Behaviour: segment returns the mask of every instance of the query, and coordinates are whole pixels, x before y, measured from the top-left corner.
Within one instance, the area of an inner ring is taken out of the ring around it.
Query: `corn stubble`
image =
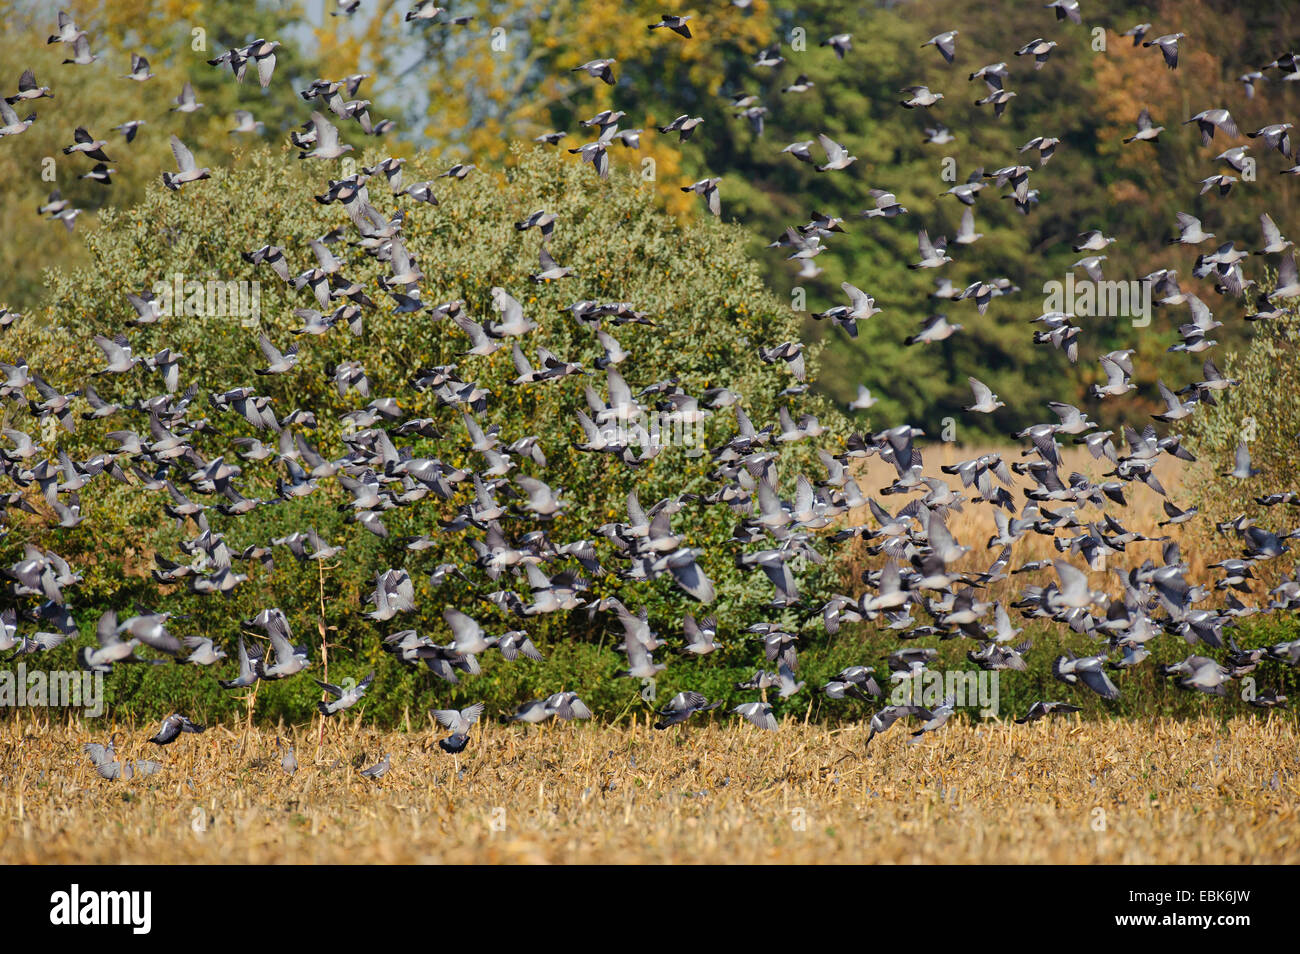
[[[12,863],[838,863],[1292,863],[1300,861],[1300,732],[1289,714],[1261,718],[1093,722],[1057,717],[1026,726],[954,718],[945,729],[909,746],[907,730],[896,728],[865,749],[866,724],[834,729],[787,720],[773,733],[720,720],[679,731],[655,732],[643,721],[632,725],[482,726],[463,755],[439,752],[433,730],[383,734],[346,719],[329,724],[320,742],[314,724],[278,733],[296,747],[299,768],[292,777],[281,771],[274,730],[215,726],[157,754],[142,726],[120,726],[119,753],[165,761],[162,774],[125,783],[99,779],[80,750],[106,733],[102,724],[48,724],[17,716],[0,721],[0,856]],[[375,782],[358,772],[384,754],[391,755],[392,770]]]

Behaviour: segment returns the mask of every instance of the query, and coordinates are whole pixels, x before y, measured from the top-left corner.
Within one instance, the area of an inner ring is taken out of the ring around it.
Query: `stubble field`
[[[164,769],[153,777],[111,782],[96,775],[80,745],[102,739],[102,726],[60,725],[13,717],[0,722],[0,857],[11,863],[817,863],[1294,863],[1300,860],[1300,733],[1289,714],[1221,721],[1084,722],[1071,717],[1025,725],[954,721],[912,746],[902,722],[866,748],[866,725],[831,728],[788,721],[771,734],[728,721],[660,733],[644,725],[567,724],[538,728],[485,724],[460,757],[439,751],[433,731],[379,733],[350,722],[288,730],[300,766],[292,776],[283,772],[272,731],[216,726],[159,751],[142,727],[119,727],[118,756],[163,761]],[[375,763],[386,752],[393,767],[382,780],[363,779],[356,766]]]

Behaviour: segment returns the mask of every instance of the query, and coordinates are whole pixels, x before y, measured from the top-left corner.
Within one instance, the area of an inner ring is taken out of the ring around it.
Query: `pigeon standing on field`
[[[94,743],[86,743],[82,747],[90,759],[93,767],[100,776],[106,779],[117,779],[123,777],[124,764],[118,761],[115,749],[116,733],[106,744]]]
[[[97,773],[103,778],[112,780],[117,779],[130,780],[136,776],[147,777],[160,772],[163,768],[162,764],[155,761],[140,759],[132,761],[124,759],[119,760],[115,751],[115,734],[106,745],[95,743],[86,743],[83,747]]]
[[[282,752],[280,763],[281,769],[288,775],[294,775],[299,767],[293,745],[290,743],[282,743],[277,735],[275,742],[278,751]]]

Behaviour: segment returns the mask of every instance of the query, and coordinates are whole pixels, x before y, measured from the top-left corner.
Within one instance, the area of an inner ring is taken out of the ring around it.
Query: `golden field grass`
[[[0,722],[0,857],[11,863],[1292,863],[1300,862],[1300,731],[1292,717],[1276,713],[1271,717],[1210,721],[1081,722],[1069,716],[1025,726],[958,721],[912,746],[901,724],[875,740],[865,755],[866,725],[830,728],[788,721],[770,734],[722,717],[684,732],[633,725],[568,724],[538,728],[485,724],[459,758],[438,751],[434,732],[381,733],[343,721],[291,731],[300,765],[293,777],[281,771],[271,730],[216,727],[159,751],[143,727],[119,727],[118,757],[159,759],[165,772],[126,782],[101,780],[80,750],[82,742],[103,740],[103,729],[11,718]],[[387,750],[393,769],[378,782],[361,777],[352,763],[364,751],[368,764]]]

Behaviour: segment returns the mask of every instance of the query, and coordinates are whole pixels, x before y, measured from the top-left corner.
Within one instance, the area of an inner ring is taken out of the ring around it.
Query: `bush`
[[[456,466],[477,466],[458,414],[410,385],[420,368],[457,362],[462,377],[492,391],[482,424],[499,424],[504,442],[537,434],[550,464],[544,471],[522,458],[520,468],[561,489],[569,509],[547,528],[557,543],[592,537],[598,525],[625,518],[625,495],[635,487],[645,506],[670,494],[711,492],[711,460],[672,446],[638,470],[573,448],[584,381],[603,391],[604,373],[514,388],[509,346],[488,358],[458,357],[467,339],[451,321],[396,313],[374,281],[389,267],[341,243],[330,246],[377,303],[357,339],[342,325],[321,337],[293,337],[295,307],[316,307],[308,289],[296,294],[268,269],[242,261],[239,253],[269,243],[284,247],[293,274],[316,263],[305,243],[346,222],[342,207],[310,201],[339,169],[264,149],[177,194],[152,186],[138,207],[101,214],[101,227],[87,234],[92,267],[47,273],[48,302],[3,338],[4,353],[21,357],[60,391],[84,387],[103,360],[91,337],[126,332],[136,356],[179,350],[182,392],[191,381],[200,389],[188,416],[211,421],[192,441],[204,458],[232,457],[236,435],[275,440],[236,414],[206,407],[209,393],[246,385],[272,398],[280,419],[296,407],[314,410],[320,427],[302,434],[330,458],[343,454],[341,415],[367,403],[354,392],[340,399],[330,377],[337,362],[360,359],[372,383],[372,397],[397,397],[406,418],[433,417],[443,438],[396,438],[397,443]],[[371,201],[387,214],[403,204],[405,242],[425,275],[421,297],[430,304],[463,298],[471,318],[496,321],[489,289],[499,285],[515,295],[541,327],[520,341],[531,361],[539,344],[592,370],[602,348],[565,309],[579,299],[632,302],[656,323],[610,329],[632,356],[620,367],[634,390],[672,375],[693,396],[720,385],[739,391],[757,427],[774,418],[782,401],[815,414],[841,439],[844,421],[819,397],[779,398],[793,378],[760,362],[755,349],[798,337],[799,317],[766,291],[738,228],[713,221],[685,225],[656,211],[651,192],[627,176],[602,182],[575,160],[530,148],[504,176],[479,169],[462,181],[438,179],[438,207],[391,198],[381,177],[370,182]],[[450,503],[434,497],[386,513],[387,540],[345,523],[337,507],[351,497],[331,479],[312,494],[232,518],[209,510],[209,520],[235,551],[310,527],[347,550],[324,567],[299,563],[280,547],[269,573],[253,561],[236,567],[251,576],[227,598],[194,595],[182,586],[161,586],[149,576],[155,554],[189,563],[177,544],[195,532],[162,514],[167,495],[124,485],[103,474],[82,492],[83,524],[61,531],[43,516],[19,524],[0,544],[7,566],[29,541],[58,552],[85,576],[68,594],[78,626],[89,637],[102,608],[129,614],[134,603],[184,614],[172,632],[212,636],[233,655],[241,621],[265,606],[280,606],[289,616],[296,641],[312,643],[313,675],[321,677],[320,643],[327,636],[332,679],[380,668],[370,709],[393,720],[410,709],[493,693],[504,701],[562,687],[532,685],[527,662],[488,665],[454,692],[425,670],[402,672],[379,648],[384,634],[409,627],[446,642],[443,605],[456,605],[496,633],[521,626],[484,598],[492,589],[524,589],[525,579],[491,581],[473,567],[466,534],[438,531],[471,490],[466,483]],[[747,623],[779,617],[765,608],[773,590],[762,573],[736,570],[730,536],[737,517],[726,506],[689,506],[673,520],[719,589],[717,603],[703,610],[665,578],[633,584],[608,576],[592,581],[594,597],[617,594],[630,607],[646,606],[660,634],[678,635],[683,611],[714,613],[732,642]],[[126,296],[180,273],[186,280],[259,281],[261,324],[248,328],[238,318],[177,317],[138,327]],[[108,680],[114,701],[138,713],[192,705],[210,713],[235,710],[234,700],[189,666],[118,667]],[[616,668],[608,616],[576,612],[522,620],[542,651],[564,659],[566,687],[576,689]],[[377,572],[404,565],[416,583],[418,613],[377,625],[359,615]],[[148,416],[130,409],[104,421],[79,422],[75,434],[44,434],[47,455],[56,443],[78,461],[116,445],[104,433],[126,427],[148,435]],[[512,224],[542,206],[559,216],[550,250],[574,275],[558,282],[532,286],[525,276],[537,270],[537,233],[519,233]],[[318,690],[301,677],[260,687],[259,713],[294,719],[308,715]],[[139,369],[92,380],[103,398],[126,405],[162,392],[161,376]],[[298,367],[288,374],[258,378],[260,331],[283,349],[296,339],[302,350]],[[238,485],[248,497],[273,498],[281,464],[244,462]],[[836,581],[834,560],[803,573],[804,606],[816,607]],[[792,493],[796,466],[814,477],[820,470],[807,441],[782,453],[782,486]],[[432,587],[427,573],[443,561],[465,565],[470,579]],[[716,412],[706,426],[710,446],[736,432],[730,410]],[[407,164],[406,182],[432,178],[438,170],[421,158]],[[439,545],[417,554],[404,550],[404,536],[436,536]],[[738,666],[761,659],[761,644],[745,643]],[[39,434],[39,424],[21,411],[9,424]],[[519,535],[540,525],[512,518],[506,532]],[[566,648],[571,641],[605,645],[602,653]],[[816,349],[808,350],[810,377],[815,376]]]
[[[1240,556],[1236,535],[1221,536],[1215,532],[1214,525],[1245,513],[1259,525],[1279,533],[1287,533],[1294,524],[1294,510],[1286,506],[1265,507],[1254,500],[1269,493],[1300,492],[1300,365],[1294,357],[1294,342],[1300,326],[1300,318],[1293,307],[1282,317],[1255,323],[1253,338],[1244,351],[1214,358],[1224,375],[1241,381],[1211,406],[1202,405],[1189,421],[1190,443],[1199,460],[1190,470],[1188,484],[1201,514],[1194,525],[1201,534],[1200,544],[1218,554]],[[1247,481],[1219,476],[1232,468],[1236,447],[1245,439],[1253,466],[1262,472]],[[1256,567],[1256,573],[1269,582],[1292,566],[1293,560],[1274,560]]]

